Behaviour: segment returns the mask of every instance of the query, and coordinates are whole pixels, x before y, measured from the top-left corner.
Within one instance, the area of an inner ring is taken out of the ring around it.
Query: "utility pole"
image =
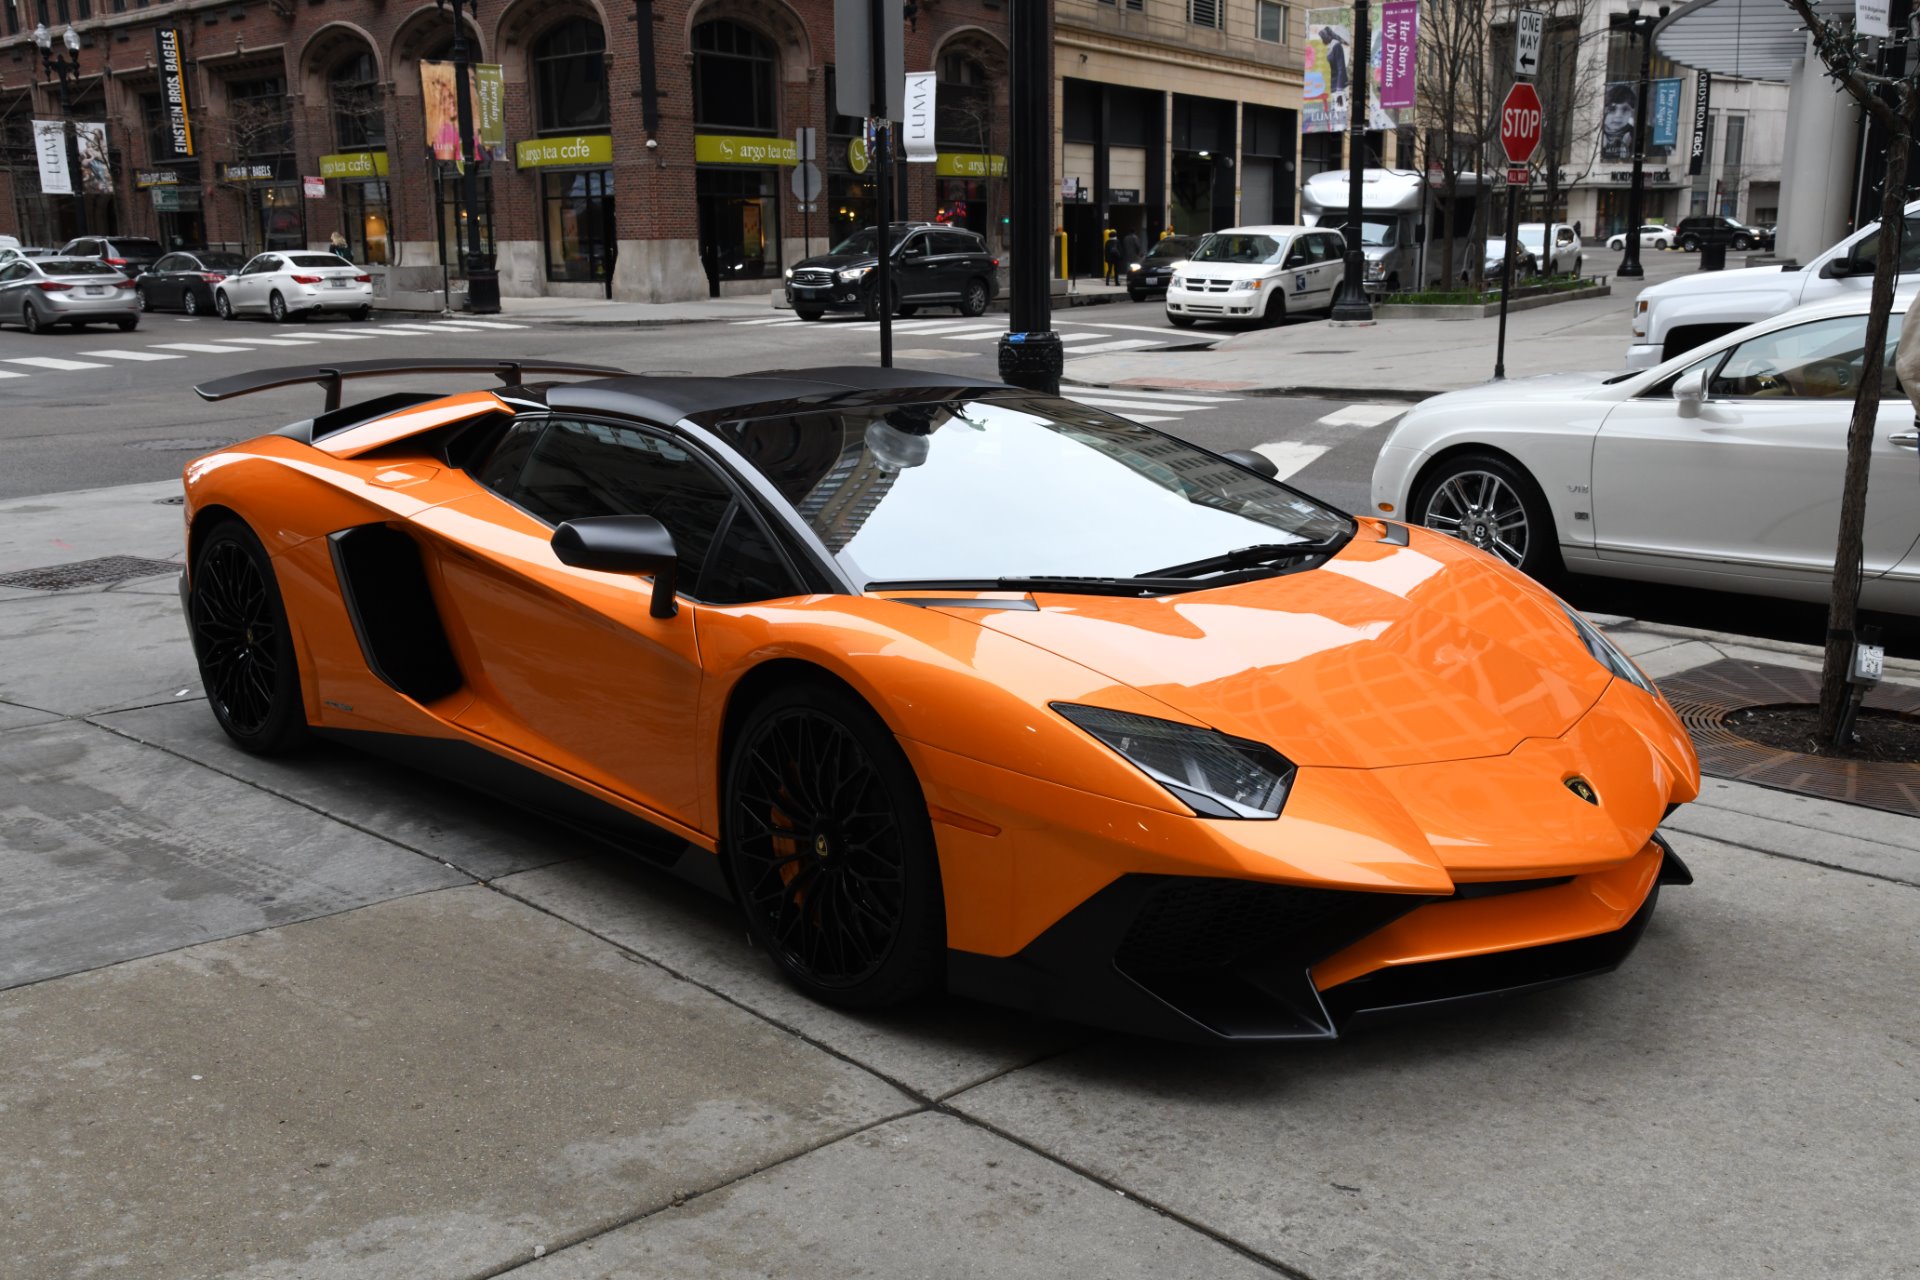
[[[435,0],[436,7],[450,7],[454,23],[452,54],[455,62],[457,110],[461,172],[461,200],[466,216],[465,272],[468,284],[467,309],[475,314],[494,314],[500,311],[500,290],[493,256],[482,251],[478,205],[478,161],[472,99],[472,74],[463,11],[464,4],[473,3],[477,10],[477,0]]]
[[[878,221],[878,235],[875,298],[879,322],[880,349],[879,360],[882,368],[892,368],[892,320],[894,295],[892,281],[893,222],[891,174],[892,144],[888,89],[889,79],[886,33],[886,6],[882,0],[869,0],[870,99],[869,130],[873,136],[872,159],[874,163]]]
[[[51,35],[44,22],[36,25],[33,38],[46,72],[56,77],[58,83],[59,103],[64,125],[63,132],[76,218],[76,237],[90,235],[85,199],[86,177],[79,160],[76,124],[74,120],[70,94],[70,82],[78,75],[80,38],[71,25],[63,32],[62,43],[67,51],[65,55],[55,55]]]
[[[1365,285],[1365,262],[1362,234],[1364,172],[1365,166],[1368,80],[1370,75],[1371,47],[1369,0],[1354,0],[1353,41],[1349,67],[1349,198],[1345,230],[1346,250],[1342,287],[1329,315],[1333,321],[1371,323],[1375,315]]]
[[[1063,346],[1057,333],[1050,330],[1050,262],[1052,189],[1052,73],[1053,21],[1050,0],[1012,0],[1009,27],[1010,148],[1013,162],[1010,185],[1009,290],[1009,331],[1000,341],[998,360],[1000,376],[1009,384],[1057,395],[1063,364]]]
[[[1643,217],[1643,181],[1648,122],[1647,118],[1651,64],[1651,35],[1653,30],[1668,14],[1669,6],[1661,4],[1655,17],[1643,15],[1636,5],[1623,15],[1613,14],[1608,21],[1611,29],[1625,32],[1640,39],[1642,46],[1634,130],[1634,149],[1628,209],[1628,224],[1623,240],[1623,256],[1616,275],[1626,278],[1643,278],[1644,270],[1640,260],[1640,227]]]

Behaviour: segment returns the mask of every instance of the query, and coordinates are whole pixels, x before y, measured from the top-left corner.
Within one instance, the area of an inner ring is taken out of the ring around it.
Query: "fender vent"
[[[434,602],[417,544],[406,535],[384,525],[367,525],[336,532],[329,539],[342,594],[369,669],[387,685],[420,703],[432,702],[456,691],[464,684]]]

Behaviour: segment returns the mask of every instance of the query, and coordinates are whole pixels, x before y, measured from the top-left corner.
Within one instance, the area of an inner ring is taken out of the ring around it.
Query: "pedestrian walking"
[[[335,230],[330,237],[330,250],[335,254],[343,258],[348,258],[348,243],[342,232]]]
[[[1105,247],[1105,264],[1106,268],[1105,283],[1117,283],[1124,273],[1123,248],[1120,237],[1116,234],[1108,234]]]
[[[1132,264],[1140,261],[1142,257],[1142,241],[1136,232],[1130,231],[1125,235],[1123,249],[1125,261],[1130,272]]]

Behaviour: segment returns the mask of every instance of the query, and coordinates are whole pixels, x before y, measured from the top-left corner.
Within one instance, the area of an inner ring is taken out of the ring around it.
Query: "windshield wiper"
[[[1184,579],[1194,575],[1257,567],[1297,560],[1326,552],[1337,542],[1337,538],[1330,540],[1280,544],[1256,544],[1188,562],[1150,571],[1143,577]]]
[[[873,581],[866,584],[866,591],[927,590],[994,590],[1138,596],[1194,591],[1197,584],[1186,580],[1153,576],[1126,577],[1061,575],[1030,575],[1024,576],[972,579],[925,579]]]

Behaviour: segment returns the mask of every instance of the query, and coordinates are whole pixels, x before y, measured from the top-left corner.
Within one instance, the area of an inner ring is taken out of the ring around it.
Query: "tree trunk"
[[[1889,130],[1878,249],[1858,390],[1848,433],[1841,512],[1834,563],[1817,732],[1822,748],[1833,743],[1850,693],[1848,682],[1862,573],[1864,521],[1873,438],[1877,426],[1886,340],[1901,250],[1908,160],[1912,137],[1911,115],[1902,109],[1898,127]]]

